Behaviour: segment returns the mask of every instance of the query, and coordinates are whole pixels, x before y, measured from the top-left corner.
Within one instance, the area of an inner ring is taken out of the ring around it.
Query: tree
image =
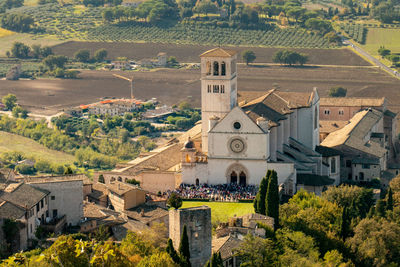
[[[107,56],[107,54],[108,54],[106,49],[102,48],[103,49],[100,49],[96,51],[95,51],[94,55],[94,59],[98,62],[100,62],[104,61]]]
[[[345,97],[347,93],[347,89],[339,86],[338,87],[334,87],[330,88],[329,92],[329,96],[332,97]]]
[[[170,256],[167,253],[163,252],[158,252],[144,258],[137,264],[137,267],[157,267],[161,266],[166,267],[177,267],[178,265],[174,263]]]
[[[379,55],[383,58],[389,55],[390,55],[391,51],[388,49],[387,49],[383,46],[381,46],[378,50]]]
[[[259,188],[253,205],[256,213],[262,214],[265,215],[266,213],[266,205],[265,207],[266,202],[265,200],[267,192],[269,180],[272,172],[271,170],[268,170],[265,177],[261,180]]]
[[[167,202],[167,204],[171,207],[176,208],[174,209],[179,209],[182,205],[182,200],[181,198],[177,193],[173,192],[170,196]]]
[[[34,23],[34,19],[30,15],[18,13],[5,13],[1,18],[1,27],[2,27],[9,30],[20,32],[28,32],[31,28],[31,27]]]
[[[41,55],[41,45],[35,44],[34,45],[33,44],[31,48],[32,50],[32,54],[33,58],[34,58],[38,59]]]
[[[20,164],[15,167],[15,170],[21,174],[27,175],[31,175],[35,173],[35,171],[34,167],[26,164]]]
[[[54,76],[58,78],[64,78],[65,72],[63,68],[56,68],[54,71]]]
[[[359,266],[396,266],[396,263],[400,263],[400,227],[398,224],[389,221],[384,218],[365,218],[354,228],[354,236],[348,239],[346,243],[354,254]]]
[[[268,185],[268,187],[265,199],[265,203],[266,215],[271,217],[274,218],[274,227],[275,229],[279,228],[279,193],[278,183],[277,172],[273,170],[272,170]]]
[[[183,101],[179,103],[178,108],[181,110],[190,110],[192,108],[190,103],[186,101]]]
[[[86,49],[81,49],[77,51],[74,55],[74,57],[77,61],[82,62],[88,62],[90,58],[90,51]]]
[[[176,58],[177,57],[171,56],[170,56],[167,61],[167,66],[172,67],[177,66],[179,63]]]
[[[195,7],[194,8],[194,12],[198,13],[198,14],[202,13],[206,14],[207,17],[208,13],[213,13],[217,12],[218,9],[216,5],[212,2],[208,0],[203,0],[205,1],[199,1]]]
[[[21,58],[28,58],[30,50],[29,46],[26,45],[20,42],[14,42],[11,48],[11,53],[12,57]]]
[[[339,44],[341,40],[341,37],[337,35],[334,31],[332,31],[327,33],[323,36],[328,40],[328,42],[332,43]]]
[[[17,105],[13,107],[12,111],[12,115],[16,118],[18,118],[20,113],[22,113],[23,109],[19,106]]]
[[[249,234],[245,236],[245,237],[241,245],[234,252],[236,256],[240,257],[241,261],[241,266],[262,267],[268,267],[277,266],[277,255],[276,250],[274,246],[274,242],[270,239],[265,239]]]
[[[256,58],[256,56],[254,52],[250,50],[245,50],[247,51],[244,51],[242,56],[244,61],[246,62],[246,65],[250,65],[248,64],[254,62],[254,61]]]
[[[2,98],[2,102],[5,106],[7,110],[12,110],[16,105],[17,101],[17,97],[13,94],[9,94],[7,95]]]
[[[308,56],[302,53],[294,52],[296,51],[284,50],[280,50],[275,53],[273,59],[274,62],[277,63],[288,65],[290,66],[294,64],[298,64],[302,65],[306,63],[308,60]]]
[[[390,210],[393,211],[394,204],[393,201],[393,193],[391,188],[389,186],[389,189],[387,195],[386,206],[386,210]]]
[[[210,259],[209,259],[204,267],[224,267],[220,252],[216,253],[213,253]]]
[[[56,67],[60,68],[64,68],[65,64],[68,60],[67,57],[60,55],[50,55],[43,59],[42,63],[47,66],[50,70],[52,70]]]
[[[340,234],[343,240],[345,240],[349,235],[351,231],[350,228],[351,221],[351,217],[349,215],[348,209],[349,208],[345,207],[343,209],[341,221],[341,230]]]
[[[180,258],[173,245],[173,243],[171,239],[169,237],[167,244],[166,252],[167,252],[175,263],[178,264],[180,263]]]
[[[332,26],[330,21],[321,19],[319,18],[310,18],[306,20],[305,25],[306,28],[313,30],[323,35],[333,30]]]
[[[191,266],[190,259],[190,251],[189,242],[186,225],[184,225],[182,233],[182,235],[179,247],[179,253],[181,257],[181,263],[183,263],[185,267],[186,266],[190,267]]]

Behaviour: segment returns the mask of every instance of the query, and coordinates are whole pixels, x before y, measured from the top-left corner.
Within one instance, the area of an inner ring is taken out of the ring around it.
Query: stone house
[[[48,205],[49,211],[49,218],[55,220],[64,216],[66,217],[66,223],[69,225],[78,225],[83,216],[83,182],[89,179],[84,175],[69,175],[65,176],[61,176],[29,178],[25,178],[24,182],[36,188],[50,192]]]
[[[106,185],[108,190],[108,196],[109,202],[116,211],[122,211],[130,209],[138,206],[145,203],[146,194],[144,190],[143,190],[138,187],[134,186],[124,183],[117,181]]]
[[[333,148],[341,152],[341,163],[340,169],[342,182],[346,181],[367,182],[374,178],[379,178],[383,172],[387,170],[387,165],[389,152],[387,148],[388,146],[388,140],[384,132],[384,112],[370,108],[356,113],[349,123],[341,129],[331,133],[321,142],[321,146]]]
[[[46,222],[46,218],[49,217],[49,210],[48,206],[49,202],[49,196],[50,192],[46,190],[40,189],[24,183],[11,183],[6,186],[5,189],[0,191],[0,204],[1,202],[0,211],[1,217],[15,219],[19,221],[24,225],[20,232],[20,240],[19,249],[23,250],[27,248],[29,239],[35,239],[35,233],[38,226]]]

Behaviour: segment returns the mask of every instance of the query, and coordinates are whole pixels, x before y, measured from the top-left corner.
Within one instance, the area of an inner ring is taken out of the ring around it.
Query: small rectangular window
[[[39,212],[40,208],[39,203],[37,203],[36,207],[36,211]]]
[[[339,112],[339,115],[344,115],[344,111],[343,110],[339,110],[338,114]]]
[[[365,169],[370,169],[370,165],[368,164],[362,164],[362,168]]]
[[[42,209],[44,206],[44,200],[42,199],[40,203]]]
[[[219,85],[213,85],[213,93],[219,93]]]
[[[208,85],[207,88],[207,92],[210,93],[211,93],[211,85]]]
[[[223,85],[221,85],[221,93],[225,93],[225,86]]]
[[[55,200],[55,196],[51,196],[51,200]]]
[[[346,167],[351,167],[351,160],[346,160]]]
[[[330,113],[330,110],[324,110],[324,114],[327,115],[331,114]]]

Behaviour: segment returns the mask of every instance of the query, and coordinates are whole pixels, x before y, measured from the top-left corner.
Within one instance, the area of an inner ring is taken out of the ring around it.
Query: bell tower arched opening
[[[219,63],[216,61],[214,61],[213,66],[213,74],[214,76],[218,76],[219,74]]]

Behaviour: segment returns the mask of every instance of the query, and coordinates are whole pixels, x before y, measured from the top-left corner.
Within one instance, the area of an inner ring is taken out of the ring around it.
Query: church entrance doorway
[[[242,171],[239,176],[239,184],[242,186],[246,186],[246,174]]]
[[[233,170],[230,176],[231,180],[230,178],[230,183],[233,184],[237,184],[238,176],[237,178],[237,173],[234,171]]]

